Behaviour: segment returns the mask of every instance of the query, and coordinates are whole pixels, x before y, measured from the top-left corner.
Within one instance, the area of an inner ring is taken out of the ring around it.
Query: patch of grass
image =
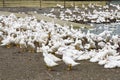
[[[28,0],[15,0],[17,1],[11,0],[6,0],[5,2],[5,6],[8,7],[40,7],[40,1],[39,0],[33,1],[35,0],[26,1]],[[101,5],[105,5],[106,3],[106,1],[74,1],[76,2],[72,1],[66,1],[66,7],[70,7],[72,6],[70,5],[75,3],[75,5],[81,7],[83,4],[87,6],[90,2],[91,3]],[[59,4],[64,5],[64,2],[62,1],[42,1],[41,6],[42,4],[43,9],[45,7],[56,7],[56,4]],[[0,2],[0,7],[4,6],[3,5],[3,3],[1,0]]]

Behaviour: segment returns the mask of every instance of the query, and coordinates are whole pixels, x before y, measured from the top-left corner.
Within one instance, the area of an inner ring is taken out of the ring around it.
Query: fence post
[[[64,8],[66,8],[66,0],[64,0]]]
[[[42,7],[42,0],[38,0],[40,1],[40,5],[39,6],[41,10]]]
[[[75,1],[73,1],[73,6],[75,9]]]

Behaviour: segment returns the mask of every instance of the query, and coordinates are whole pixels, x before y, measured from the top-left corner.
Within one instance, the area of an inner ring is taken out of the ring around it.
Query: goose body
[[[117,61],[110,61],[104,65],[104,68],[113,68],[117,67]]]
[[[44,59],[45,65],[46,63],[47,68],[51,70],[51,68],[58,65],[58,63],[57,63],[46,54],[48,53],[43,53]]]
[[[68,70],[71,70],[72,67],[77,65],[81,63],[79,63],[75,62],[71,57],[64,55],[63,55],[62,59],[64,63],[68,66]]]
[[[61,59],[52,54],[47,54],[49,58],[56,62],[61,61]]]
[[[107,63],[107,59],[103,60],[101,60],[97,63],[100,65],[105,65]]]

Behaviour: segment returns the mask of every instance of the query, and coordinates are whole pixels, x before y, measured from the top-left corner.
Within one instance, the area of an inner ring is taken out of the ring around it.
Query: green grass
[[[28,1],[26,0],[27,1],[23,0],[19,1],[21,0],[12,1],[14,0],[6,0],[5,3],[6,3],[5,6],[8,7],[40,7],[40,1],[39,0],[35,0],[37,1],[31,0]],[[45,7],[56,7],[56,4],[59,4],[64,5],[64,2],[62,1],[42,1],[42,5],[43,9]],[[102,5],[105,5],[107,3],[104,1],[75,1],[75,5],[81,7],[82,5],[83,4],[87,6],[89,3],[94,3]],[[71,7],[71,4],[73,4],[73,1],[66,1],[66,7]],[[2,3],[4,3],[0,0],[0,7],[4,6],[3,5]]]

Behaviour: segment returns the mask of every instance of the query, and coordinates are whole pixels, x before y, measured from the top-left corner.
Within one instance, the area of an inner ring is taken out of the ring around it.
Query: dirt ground
[[[91,63],[88,61],[79,61],[81,64],[75,67],[70,71],[68,71],[66,70],[67,66],[63,63],[62,62],[57,66],[53,68],[53,71],[48,71],[45,66],[43,59],[43,57],[41,53],[30,53],[26,52],[22,53],[19,53],[19,49],[14,47],[8,49],[4,47],[0,47],[0,80],[120,80],[120,68],[110,69],[104,69],[104,67],[99,65],[96,63]],[[12,10],[8,8],[0,8],[1,11],[6,11],[17,12],[21,11],[25,12],[25,11],[24,7],[23,9],[11,9],[14,11],[10,11]],[[27,11],[33,11],[31,7],[30,10],[28,8]],[[38,9],[37,10],[41,12],[39,13],[45,12]]]
[[[9,8],[11,7],[7,7],[5,8],[0,8],[0,11],[4,11],[13,12],[17,12],[15,13],[20,12],[24,12],[25,13],[32,12],[36,11],[41,14],[48,13],[49,13],[49,11],[53,8],[41,8],[43,9],[37,8],[33,8],[21,7],[15,7],[11,8],[13,7]]]
[[[8,49],[4,47],[0,47],[0,80],[120,80],[120,68],[110,69],[104,69],[103,66],[101,66],[96,63],[91,63],[88,61],[79,61],[81,64],[75,67],[70,71],[68,71],[66,70],[67,66],[63,63],[62,62],[57,66],[53,68],[53,71],[48,71],[45,66],[42,55],[41,53],[30,53],[26,52],[22,53],[19,53],[19,49],[15,48],[10,48]]]

